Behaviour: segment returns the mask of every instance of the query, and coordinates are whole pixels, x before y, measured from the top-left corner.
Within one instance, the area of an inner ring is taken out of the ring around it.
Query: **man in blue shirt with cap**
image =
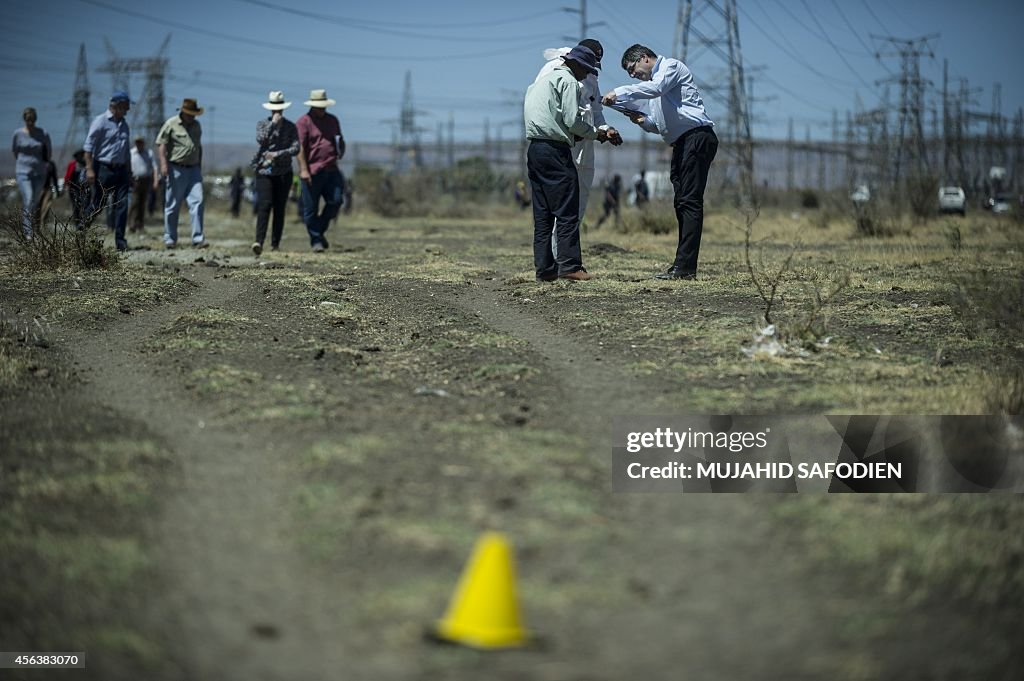
[[[129,126],[124,117],[130,109],[130,99],[125,91],[115,91],[111,97],[108,111],[96,117],[91,124],[83,147],[85,154],[86,179],[93,197],[85,218],[88,223],[107,205],[107,226],[114,231],[117,251],[126,251],[127,243],[125,233],[127,222],[129,189],[131,185],[130,154],[131,143]]]

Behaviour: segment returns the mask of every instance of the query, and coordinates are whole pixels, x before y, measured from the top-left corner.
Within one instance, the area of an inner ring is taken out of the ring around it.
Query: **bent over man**
[[[636,85],[618,87],[604,95],[603,103],[624,113],[645,131],[659,134],[673,147],[670,176],[674,191],[674,204],[679,232],[677,249],[672,266],[667,271],[654,275],[659,279],[695,279],[703,224],[703,199],[710,167],[718,148],[718,140],[690,71],[682,61],[659,55],[643,45],[635,44],[626,50],[620,63],[630,77],[644,82]]]

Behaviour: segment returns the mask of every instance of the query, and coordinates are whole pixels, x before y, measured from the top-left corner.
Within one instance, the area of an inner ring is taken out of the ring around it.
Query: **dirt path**
[[[611,678],[620,673],[652,678],[665,672],[665,648],[677,645],[686,650],[685,670],[689,678],[728,678],[758,671],[748,658],[722,656],[723,641],[744,641],[777,659],[790,660],[779,678],[800,674],[800,655],[808,647],[829,648],[829,633],[818,626],[814,591],[797,582],[797,565],[772,543],[770,525],[763,516],[763,505],[739,496],[709,498],[701,495],[609,494],[606,501],[616,520],[615,538],[597,562],[608,568],[601,576],[611,589],[628,589],[636,596],[637,608],[615,614],[615,627],[600,619],[581,618],[570,641],[579,648],[569,657],[598,658],[598,668],[619,670]],[[530,312],[529,304],[510,298],[497,279],[487,279],[467,288],[458,305],[497,329],[526,341],[539,355],[552,381],[562,386],[563,399],[554,418],[568,424],[588,441],[588,454],[610,462],[611,420],[622,415],[657,415],[656,383],[637,382],[619,356],[587,345]],[[756,555],[759,562],[754,580],[749,557]],[[793,623],[784,629],[776,625],[783,616]],[[651,637],[653,631],[666,633],[666,638]],[[631,651],[625,666],[622,650]]]
[[[100,335],[69,334],[66,340],[80,368],[85,370],[97,402],[108,405],[112,414],[123,411],[144,422],[177,454],[183,473],[177,495],[168,500],[153,536],[160,538],[156,551],[168,589],[159,604],[174,642],[164,642],[184,667],[187,678],[230,678],[315,678],[336,663],[337,641],[326,641],[331,610],[344,607],[336,595],[320,589],[286,539],[291,531],[286,503],[289,490],[282,487],[280,459],[287,454],[287,443],[276,442],[261,432],[210,427],[202,407],[152,366],[153,356],[139,349],[154,334],[188,311],[235,306],[245,290],[244,285],[209,268],[197,267],[189,270],[196,290],[183,300],[149,311],[132,314]]]
[[[424,651],[422,644],[370,647],[377,636],[352,612],[367,609],[356,586],[373,581],[357,554],[347,558],[352,574],[329,575],[295,548],[293,537],[301,531],[290,506],[294,492],[288,464],[297,444],[269,428],[209,422],[204,405],[167,375],[170,358],[144,353],[141,345],[184,314],[213,307],[237,313],[257,308],[267,317],[286,313],[285,305],[262,299],[241,271],[226,276],[221,268],[191,267],[185,270],[196,287],[190,296],[156,309],[130,314],[100,335],[68,331],[63,339],[87,377],[95,401],[145,421],[176,455],[183,474],[153,531],[167,589],[153,606],[167,616],[161,632],[169,638],[184,679],[433,678],[477,679],[598,679],[686,677],[692,679],[753,678],[766,679],[871,678],[900,667],[905,651],[876,645],[893,627],[887,625],[862,636],[846,622],[851,617],[888,617],[918,632],[915,657],[940,656],[948,641],[963,632],[954,613],[944,613],[942,635],[932,637],[925,613],[900,613],[884,602],[865,610],[871,596],[852,587],[837,593],[842,576],[809,576],[806,558],[780,540],[779,528],[768,512],[772,499],[735,495],[612,495],[608,481],[598,495],[604,518],[598,543],[543,548],[557,557],[546,573],[527,576],[535,581],[578,581],[599,598],[573,600],[572,609],[553,609],[537,628],[552,636],[554,647],[545,654],[482,657]],[[610,460],[611,419],[616,416],[657,414],[659,381],[638,379],[622,353],[584,344],[508,292],[500,277],[480,277],[445,300],[454,320],[473,318],[496,332],[523,341],[555,398],[537,421],[586,445],[575,456],[589,465]],[[423,313],[426,293],[399,285],[389,289],[396,311],[411,316]],[[403,580],[399,564],[392,575],[383,570],[381,579]],[[395,561],[384,545],[375,561]],[[361,275],[351,273],[345,285],[358,287]],[[381,473],[380,486],[395,482]]]

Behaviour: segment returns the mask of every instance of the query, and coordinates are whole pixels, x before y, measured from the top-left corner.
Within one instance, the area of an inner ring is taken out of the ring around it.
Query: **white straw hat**
[[[336,104],[335,100],[328,98],[325,89],[315,89],[310,91],[310,99],[304,103],[305,105],[320,108],[325,108]]]
[[[279,91],[271,91],[268,97],[268,101],[262,104],[263,108],[273,111],[279,111],[288,108],[291,104],[291,102],[285,102],[283,92]]]

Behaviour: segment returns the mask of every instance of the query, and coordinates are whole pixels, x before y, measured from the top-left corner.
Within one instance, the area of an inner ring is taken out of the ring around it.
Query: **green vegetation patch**
[[[159,511],[158,499],[174,470],[174,460],[158,441],[153,440],[140,423],[119,423],[117,429],[94,428],[111,416],[98,405],[63,406],[22,394],[17,404],[4,403],[0,423],[0,439],[4,439],[3,468],[0,484],[0,574],[0,640],[15,650],[88,650],[91,659],[117,659],[119,666],[145,673],[158,670],[164,659],[164,648],[152,643],[126,651],[124,636],[135,628],[153,584],[156,567],[148,550],[145,523]],[[27,431],[18,424],[25,409],[34,414],[36,409],[49,409],[58,427],[50,432]]]
[[[774,510],[813,550],[813,558],[825,564],[844,564],[854,568],[849,574],[861,573],[867,581],[912,602],[938,601],[951,598],[1018,615],[1024,605],[1024,573],[1019,569],[1024,556],[1024,536],[1012,530],[1024,524],[1024,507],[1014,495],[837,495],[789,500]]]

